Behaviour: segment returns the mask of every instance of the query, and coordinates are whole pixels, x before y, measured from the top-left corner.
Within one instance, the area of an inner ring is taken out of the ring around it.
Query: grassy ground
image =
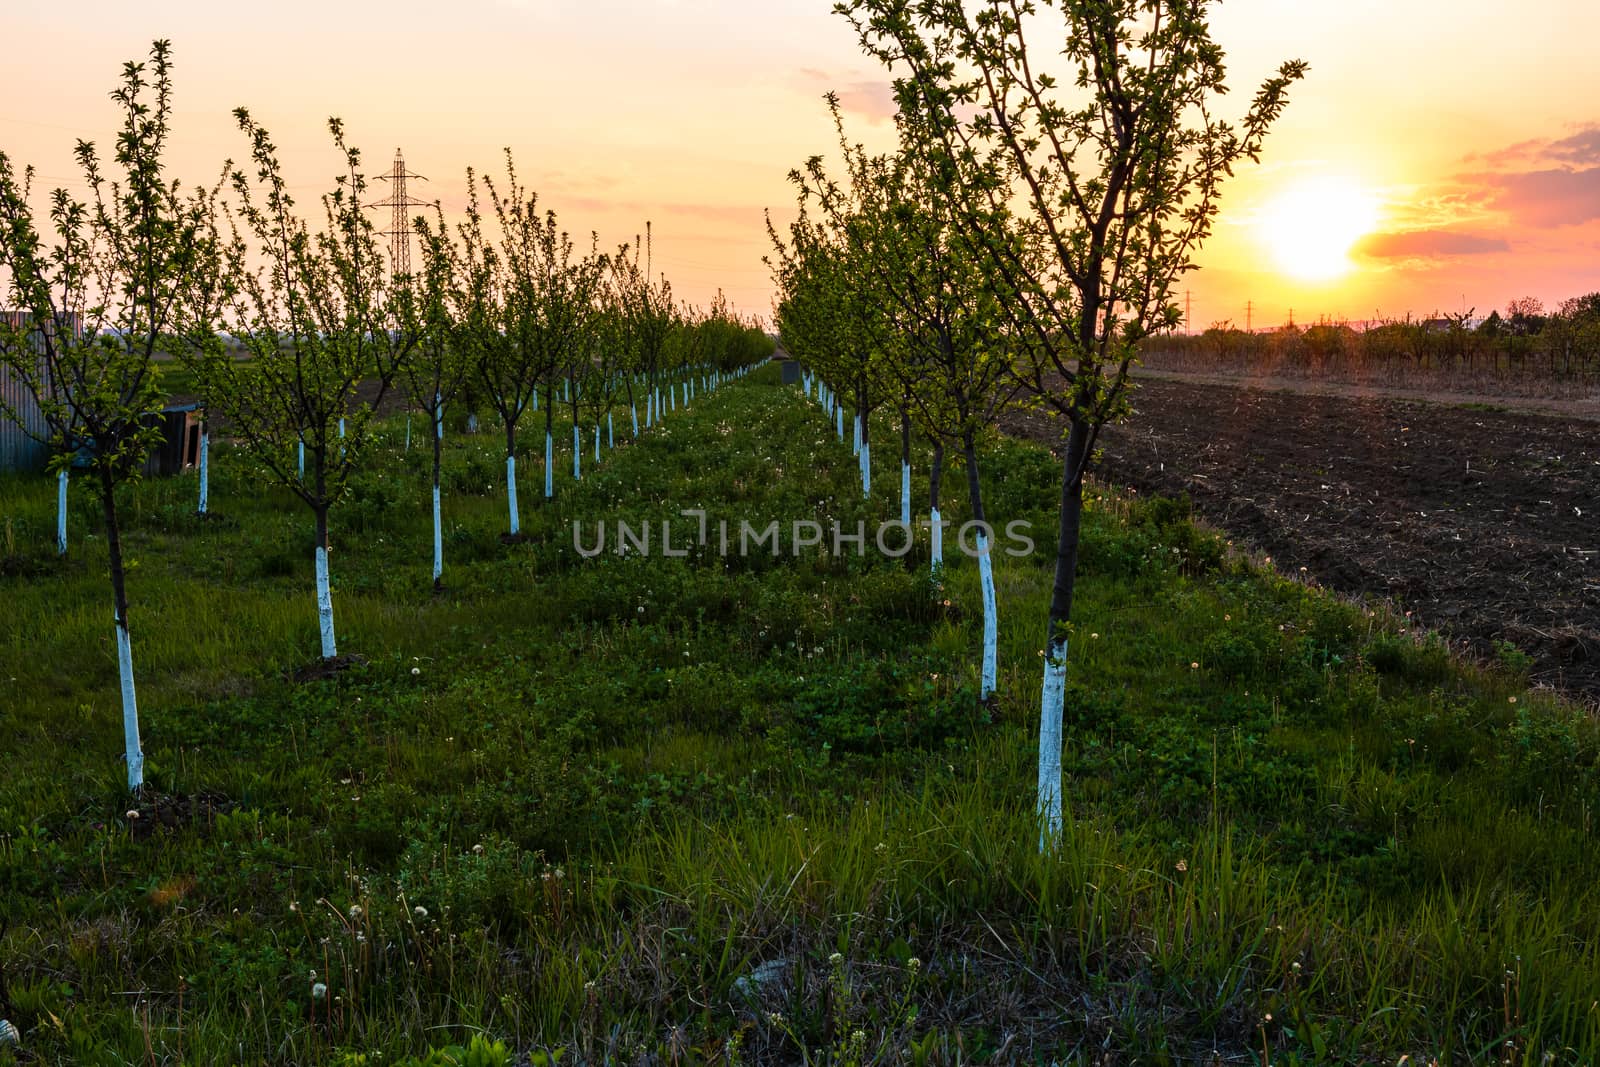
[[[936,587],[919,551],[908,562],[856,556],[737,554],[737,520],[875,522],[897,513],[898,462],[884,424],[872,500],[861,501],[854,460],[813,409],[765,372],[701,400],[575,483],[559,458],[554,502],[541,502],[537,457],[522,463],[525,543],[506,545],[499,434],[448,434],[445,593],[430,591],[426,452],[402,449],[403,419],[389,424],[366,477],[334,516],[335,609],[342,646],[370,663],[321,682],[290,680],[317,652],[310,515],[223,445],[213,456],[212,520],[193,516],[194,477],[146,483],[127,493],[131,610],[151,796],[125,796],[104,545],[89,495],[73,489],[71,558],[53,558],[53,485],[0,479],[4,574],[0,579],[0,1010],[23,1035],[0,1063],[444,1063],[476,1039],[475,1062],[1351,1062],[1594,1062],[1600,1051],[1596,734],[1592,723],[1522,684],[1514,651],[1494,671],[1462,666],[1402,619],[1345,605],[1248,563],[1187,521],[1182,505],[1095,491],[1088,519],[1067,706],[1069,824],[1059,850],[1040,858],[1031,816],[1042,625],[1049,594],[1056,468],[1044,450],[1000,441],[985,454],[989,514],[1034,522],[1036,556],[998,559],[1002,695],[991,709],[975,701],[980,606],[974,565],[956,558]],[[618,520],[655,523],[656,553],[581,558],[570,524]],[[709,512],[711,546],[662,558],[660,522],[683,547],[697,527],[685,507]],[[946,516],[964,515],[959,468],[949,478]],[[734,527],[732,554],[717,551],[720,518]]]

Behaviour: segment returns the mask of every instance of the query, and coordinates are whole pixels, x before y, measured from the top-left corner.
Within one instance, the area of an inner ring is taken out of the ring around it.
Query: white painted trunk
[[[1040,827],[1040,851],[1044,853],[1059,844],[1063,825],[1061,751],[1066,671],[1067,643],[1063,642],[1047,650],[1042,688],[1040,739],[1038,770],[1037,804]]]
[[[434,484],[432,491],[433,513],[433,549],[434,553],[433,570],[433,577],[436,582],[441,578],[443,562],[442,555],[442,529],[441,498],[440,485]]]
[[[514,456],[508,456],[506,462],[506,474],[508,491],[509,533],[514,536],[520,532],[520,517],[517,496]]]
[[[208,468],[209,440],[209,433],[203,431],[200,438],[198,463],[199,485],[198,513],[204,515],[208,513],[209,487]]]
[[[870,495],[871,476],[870,453],[870,443],[865,442],[861,444],[859,453],[860,457],[859,461],[863,494],[864,498]]]
[[[144,760],[140,739],[136,694],[131,649],[131,639],[123,620],[117,619],[115,624],[118,652],[118,661],[125,741],[125,756],[129,790],[137,793],[144,784]]]
[[[469,413],[467,420],[466,431],[473,434],[477,433],[479,428],[479,422],[478,417],[474,411],[473,413]]]
[[[601,433],[599,424],[597,423],[594,429],[594,460],[597,465],[601,462]]]
[[[997,676],[997,612],[991,553],[987,537],[980,532],[977,537],[978,559],[983,608],[983,649],[980,698],[986,699],[995,691]]]
[[[614,422],[612,412],[607,412],[607,449],[615,449],[614,434]]]
[[[68,469],[64,468],[58,472],[58,505],[57,528],[57,544],[58,554],[65,555],[68,549],[67,528],[67,510],[69,475]]]
[[[297,451],[297,475],[300,481],[304,481],[305,457],[305,446],[303,440],[298,442]]]
[[[412,418],[410,413],[408,412],[407,416],[405,433],[404,450],[408,453],[411,443],[411,426]]]
[[[855,413],[852,418],[853,450],[858,457],[862,449],[862,434],[861,419],[859,413]]]
[[[911,522],[911,468],[909,462],[903,461],[902,466],[901,493],[901,523],[909,529]]]
[[[317,598],[322,654],[324,659],[331,659],[337,656],[335,632],[329,572],[329,563],[326,548],[320,545],[316,549],[316,570]]]
[[[553,498],[553,434],[547,430],[546,439],[544,473],[545,471],[545,499]]]
[[[930,516],[931,544],[931,566],[936,577],[942,566],[942,550],[943,532],[941,515],[938,508],[932,508]]]
[[[835,412],[836,431],[838,439],[844,441],[843,415],[842,408],[836,407]]]
[[[675,413],[677,409],[677,389],[669,385],[668,392],[670,406],[670,410]]]

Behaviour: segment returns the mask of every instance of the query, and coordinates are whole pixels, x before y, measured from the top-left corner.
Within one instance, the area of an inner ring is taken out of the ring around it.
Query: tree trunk
[[[997,606],[993,576],[991,547],[987,531],[986,515],[983,505],[974,434],[969,430],[963,433],[962,441],[972,515],[979,528],[976,541],[983,608],[983,649],[980,688],[980,698],[987,701],[994,692],[997,681]]]
[[[573,434],[573,476],[575,481],[581,480],[581,455],[582,451],[581,440],[579,402],[576,389],[574,390],[569,405],[571,414]]]
[[[520,533],[520,516],[517,497],[515,462],[516,430],[514,421],[506,417],[505,422],[506,446],[506,472],[508,497],[509,533],[513,538]]]
[[[901,412],[902,475],[901,482],[901,523],[909,529],[911,521],[911,431],[909,415],[906,407],[902,405]]]
[[[67,520],[68,488],[70,476],[68,468],[64,466],[58,473],[58,483],[57,546],[58,555],[65,556],[68,550]]]
[[[197,511],[199,515],[204,516],[208,514],[209,493],[209,428],[202,424],[198,458],[199,492]]]
[[[435,431],[433,435],[433,477],[432,490],[433,512],[433,548],[434,552],[433,573],[433,583],[436,592],[442,588],[442,534],[441,489],[442,449],[443,428],[442,406],[436,405],[434,412]]]
[[[337,651],[332,602],[329,555],[330,549],[328,530],[328,505],[320,504],[315,507],[315,551],[317,598],[322,657],[326,660],[336,659]]]
[[[546,431],[544,473],[544,496],[546,500],[553,498],[553,474],[553,415],[555,400],[555,393],[552,382],[546,395],[545,426]]]
[[[858,448],[863,497],[870,496],[871,474],[870,445],[870,413],[869,398],[864,383],[858,391],[859,404],[858,425]]]
[[[1089,425],[1081,419],[1073,419],[1063,465],[1056,566],[1045,648],[1038,774],[1038,813],[1041,833],[1040,846],[1042,852],[1059,842],[1062,826],[1062,789],[1061,754],[1068,636],[1066,627],[1071,618],[1081,526],[1083,474],[1089,439]]]
[[[120,690],[123,717],[128,788],[138,794],[144,783],[144,760],[140,738],[125,584],[125,570],[120,541],[120,530],[114,494],[115,485],[110,470],[102,467],[100,471],[100,488],[107,537],[110,575],[113,590]]]
[[[931,569],[936,579],[942,569],[943,522],[940,512],[940,495],[942,484],[944,457],[944,448],[942,440],[934,439],[933,444],[933,451],[930,475],[930,520],[931,542]]]

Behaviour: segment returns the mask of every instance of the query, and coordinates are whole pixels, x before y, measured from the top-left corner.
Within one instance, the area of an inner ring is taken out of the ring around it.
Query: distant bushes
[[[1402,383],[1418,378],[1477,379],[1535,387],[1583,385],[1600,382],[1600,293],[1568,300],[1548,315],[1535,299],[1514,300],[1503,316],[1498,311],[1478,322],[1466,315],[1384,321],[1359,329],[1342,322],[1323,322],[1308,326],[1291,325],[1267,332],[1248,332],[1221,321],[1198,335],[1158,337],[1144,345],[1143,360],[1151,367],[1175,370],[1206,370],[1302,377],[1327,377]]]

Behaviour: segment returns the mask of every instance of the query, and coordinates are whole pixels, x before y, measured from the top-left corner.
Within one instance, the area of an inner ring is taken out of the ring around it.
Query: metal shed
[[[144,470],[146,474],[168,476],[177,474],[197,464],[204,417],[204,411],[198,403],[168,405],[158,416],[162,433],[161,441],[146,459]]]
[[[39,438],[46,435],[45,421],[32,395],[22,382],[14,378],[6,367],[0,365],[0,426],[0,471],[35,471],[43,469],[49,452],[46,446]],[[6,414],[7,411],[15,411],[21,418],[15,419]]]

